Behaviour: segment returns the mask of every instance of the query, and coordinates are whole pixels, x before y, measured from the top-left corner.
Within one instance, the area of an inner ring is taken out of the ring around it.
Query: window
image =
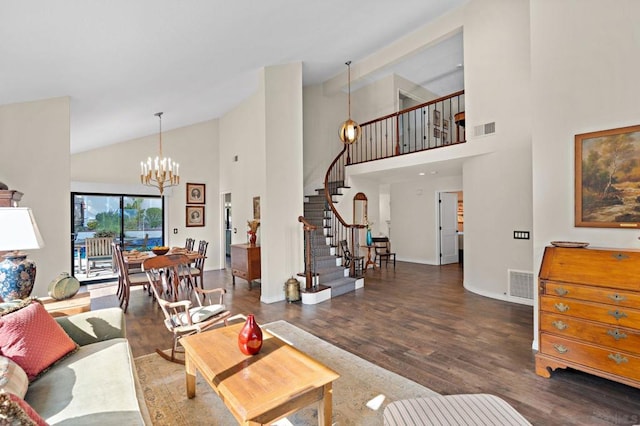
[[[113,279],[113,265],[109,262],[97,273],[86,277],[86,262],[85,243],[86,238],[99,237],[111,237],[126,250],[149,250],[154,246],[164,245],[164,207],[162,198],[158,196],[143,196],[115,194],[72,193],[72,230],[73,270],[75,276],[79,279]]]

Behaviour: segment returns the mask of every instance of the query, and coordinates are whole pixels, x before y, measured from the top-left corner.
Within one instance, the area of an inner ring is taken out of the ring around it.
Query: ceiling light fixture
[[[144,185],[151,186],[158,188],[161,196],[163,194],[164,188],[178,185],[180,180],[179,177],[179,164],[173,161],[169,158],[163,156],[162,145],[162,131],[161,118],[164,112],[153,114],[159,118],[159,155],[153,160],[149,156],[146,162],[142,161],[140,164],[141,168],[141,173],[140,177],[141,181]]]
[[[350,144],[354,143],[359,139],[361,132],[361,128],[356,122],[351,119],[350,110],[351,101],[350,94],[350,84],[351,80],[350,75],[350,70],[351,60],[345,63],[348,67],[348,119],[342,125],[339,132],[339,136],[343,143]]]

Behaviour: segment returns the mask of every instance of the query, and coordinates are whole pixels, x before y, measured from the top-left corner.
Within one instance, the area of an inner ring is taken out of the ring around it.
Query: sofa
[[[149,416],[138,381],[131,351],[126,336],[124,315],[120,308],[109,308],[56,318],[54,320],[72,340],[73,349],[68,351],[51,365],[38,372],[29,372],[30,366],[24,366],[29,381],[24,401],[49,425],[138,425],[151,424]],[[0,348],[5,356],[11,358],[9,345],[0,339]],[[29,363],[14,355],[13,360],[22,367]],[[39,354],[33,353],[30,358],[37,358]],[[2,329],[4,322],[0,322],[0,332]],[[32,309],[39,312],[40,306]],[[8,323],[7,317],[0,318]]]

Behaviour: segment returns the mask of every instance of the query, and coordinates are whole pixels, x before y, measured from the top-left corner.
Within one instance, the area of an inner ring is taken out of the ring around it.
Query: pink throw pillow
[[[36,411],[24,400],[13,394],[4,392],[0,392],[0,424],[17,425],[25,425],[46,426],[48,425]]]
[[[28,306],[0,317],[0,354],[10,358],[25,370],[30,381],[34,380],[41,373],[57,361],[77,348],[76,344],[39,302],[34,301]]]

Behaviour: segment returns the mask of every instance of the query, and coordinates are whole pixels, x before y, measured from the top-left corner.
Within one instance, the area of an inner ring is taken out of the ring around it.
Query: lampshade
[[[44,247],[44,243],[30,208],[22,207],[2,207],[0,210],[0,251],[11,251],[35,249]]]
[[[38,249],[44,246],[44,242],[41,236],[31,210],[27,208],[13,207],[2,207],[0,211],[0,251],[8,251],[0,265],[0,300],[24,299],[29,296],[34,286],[36,274],[36,264],[28,259],[25,253],[20,252],[20,250]]]

